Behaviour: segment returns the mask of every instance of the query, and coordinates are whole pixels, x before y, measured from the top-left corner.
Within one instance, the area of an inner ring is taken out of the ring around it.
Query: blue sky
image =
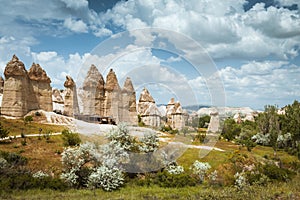
[[[261,109],[267,104],[282,106],[300,99],[300,4],[298,0],[269,0],[261,1],[231,0],[224,1],[202,0],[133,0],[123,1],[101,0],[55,0],[51,1],[41,0],[24,0],[14,1],[0,0],[0,75],[2,76],[6,64],[11,58],[14,53],[23,61],[28,69],[33,62],[39,63],[51,78],[53,87],[62,88],[66,75],[70,75],[76,80],[79,88],[82,79],[93,62],[106,77],[107,69],[113,66],[122,85],[126,77],[130,75],[138,94],[144,86],[148,88],[158,103],[166,103],[173,95],[185,105],[192,104],[225,104],[229,106],[247,106],[257,109]]]

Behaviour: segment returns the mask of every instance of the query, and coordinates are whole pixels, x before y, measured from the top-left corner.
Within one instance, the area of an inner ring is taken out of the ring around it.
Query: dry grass
[[[39,134],[39,130],[40,128],[42,129],[42,133],[46,133],[49,131],[53,133],[57,132],[61,132],[62,130],[67,129],[67,127],[60,125],[43,124],[38,122],[38,121],[35,117],[35,121],[31,122],[26,124],[22,119],[7,119],[2,117],[1,116],[0,121],[2,125],[5,129],[9,130],[9,136],[21,135],[21,133],[28,134]]]
[[[62,166],[61,165],[61,156],[60,154],[63,150],[63,142],[61,136],[50,136],[50,140],[46,140],[46,138],[42,137],[40,139],[37,137],[32,137],[13,139],[10,143],[9,141],[1,142],[0,146],[0,150],[5,151],[19,153],[24,157],[28,158],[28,163],[26,167],[27,168],[33,171],[37,171],[41,170],[52,174],[58,175],[61,171]],[[26,141],[26,145],[22,145],[22,141]]]

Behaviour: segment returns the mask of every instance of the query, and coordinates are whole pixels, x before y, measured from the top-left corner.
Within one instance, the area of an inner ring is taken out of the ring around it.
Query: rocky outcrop
[[[83,86],[83,90],[81,98],[84,103],[83,106],[83,114],[86,115],[94,115],[103,116],[104,114],[104,99],[105,95],[104,86],[104,81],[103,77],[96,67],[95,65],[91,65],[91,66],[84,80]]]
[[[121,121],[126,122],[130,124],[137,124],[138,120],[137,118],[136,101],[136,95],[131,79],[128,77],[127,77],[124,83],[124,85],[122,91],[122,98],[119,115]]]
[[[121,90],[115,73],[111,68],[108,74],[107,74],[105,86],[104,85],[105,91],[104,111],[104,116],[114,118],[114,119],[117,123],[121,121],[121,120],[119,116],[119,109],[121,102]]]
[[[34,93],[36,97],[38,105],[39,105],[40,109],[44,110],[45,111],[53,111],[52,98],[52,88],[50,85],[51,81],[44,70],[43,70],[39,64],[36,64],[34,62],[28,72],[28,75],[30,80],[33,87]]]
[[[149,92],[146,88],[144,88],[140,95],[139,101],[138,104],[138,114],[140,115],[142,123],[143,121],[145,125],[156,127],[159,127],[161,123],[161,115],[157,107],[153,98]]]
[[[6,79],[4,84],[3,95],[2,103],[1,114],[11,116],[18,117],[22,117],[30,111],[33,110],[39,109],[39,105],[30,79],[24,65],[24,63],[19,60],[17,56],[14,55],[11,60],[7,64],[4,73]]]
[[[186,112],[184,112],[180,104],[180,102],[175,102],[174,98],[171,98],[171,99],[168,104],[166,108],[167,122],[167,123],[172,129],[176,129],[181,130],[185,125],[185,121],[187,120],[187,116]]]
[[[69,116],[73,117],[74,115],[79,113],[79,110],[77,98],[76,85],[74,81],[70,76],[66,76],[66,81],[64,82],[64,86],[66,89],[65,93],[64,110],[63,114],[67,116]]]
[[[0,94],[3,94],[4,82],[4,78],[3,80],[2,76],[0,76]]]
[[[64,110],[64,98],[65,94],[64,96],[65,91],[63,90],[61,91],[57,89],[53,89],[52,92],[52,96],[53,110],[54,112],[62,114]]]

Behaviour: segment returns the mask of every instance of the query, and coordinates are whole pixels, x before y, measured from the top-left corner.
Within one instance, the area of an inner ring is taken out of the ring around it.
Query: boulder
[[[67,116],[73,117],[74,115],[79,114],[79,109],[77,97],[76,85],[74,81],[70,76],[66,76],[66,81],[64,82],[64,86],[66,89],[65,93],[64,110],[63,114]]]
[[[50,79],[40,65],[38,64],[33,63],[31,67],[28,72],[29,79],[31,80],[31,84],[32,84],[35,95],[39,105],[40,109],[51,112],[52,110],[53,112],[52,97],[52,88],[50,85],[51,81]]]

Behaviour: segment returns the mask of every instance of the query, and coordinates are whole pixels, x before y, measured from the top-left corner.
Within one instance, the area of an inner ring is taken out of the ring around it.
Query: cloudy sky
[[[204,0],[132,0],[124,1],[102,0],[20,0],[16,1],[0,0],[0,75],[2,76],[7,63],[15,53],[25,64],[28,70],[33,62],[39,63],[46,71],[52,80],[52,87],[63,88],[63,83],[66,75],[71,75],[80,87],[81,82],[91,64],[95,64],[105,77],[109,68],[114,68],[122,86],[126,77],[130,75],[138,94],[144,86],[148,88],[158,103],[166,103],[170,97],[174,96],[185,105],[192,104],[225,104],[229,106],[247,106],[257,109],[261,109],[267,104],[282,106],[300,99],[300,2],[296,0],[228,0],[224,1]]]

